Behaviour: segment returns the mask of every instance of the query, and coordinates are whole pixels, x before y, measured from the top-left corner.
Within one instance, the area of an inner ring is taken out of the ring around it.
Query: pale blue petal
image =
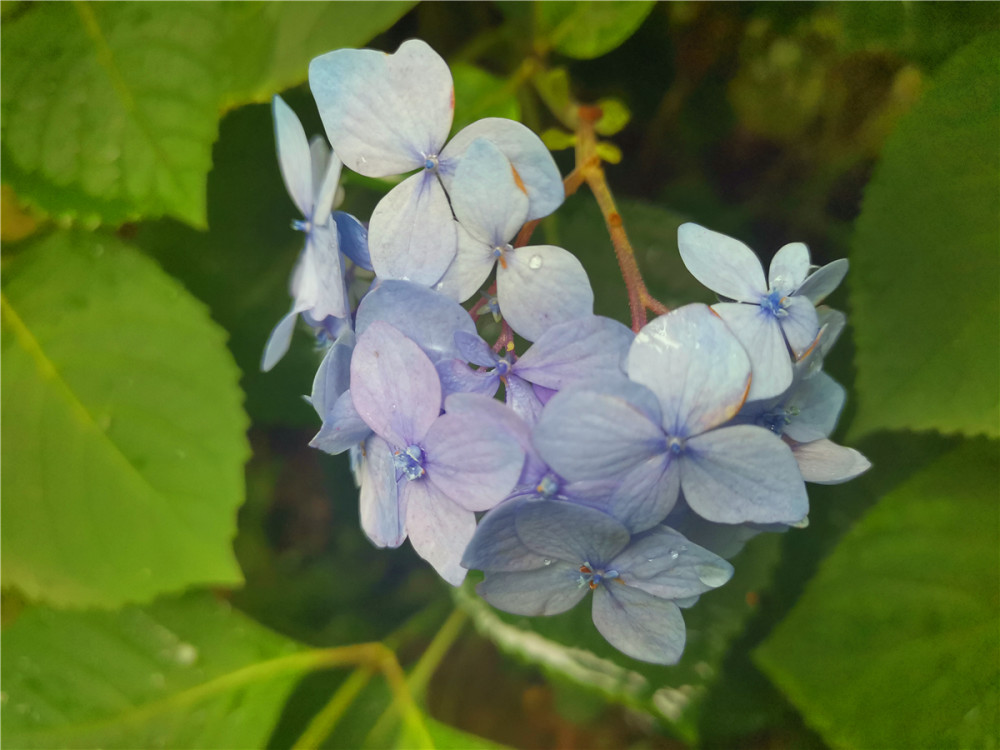
[[[792,383],[793,370],[791,357],[778,319],[757,305],[734,303],[718,303],[712,307],[729,327],[749,355],[751,366],[751,381],[746,400],[754,401],[772,398],[784,393]]]
[[[646,415],[629,403],[617,397],[581,390],[559,393],[546,405],[533,433],[533,441],[541,457],[559,474],[570,481],[617,478],[648,458],[662,453],[664,449],[664,436],[659,426],[649,421]]]
[[[792,450],[800,470],[805,481],[821,484],[840,484],[858,476],[871,468],[871,463],[860,453],[854,449],[842,446],[825,439],[792,445]]]
[[[775,255],[770,263],[768,282],[771,291],[779,291],[783,296],[791,294],[797,290],[805,279],[810,267],[809,252],[807,247],[804,243],[798,242],[784,245]]]
[[[445,273],[455,256],[457,245],[456,229],[446,194],[433,173],[426,171],[411,176],[395,187],[378,203],[372,215],[369,226],[369,250],[373,268],[379,278],[406,280],[429,286],[435,284]]]
[[[435,363],[444,395],[463,393],[481,394],[492,398],[496,393],[500,384],[500,379],[495,371],[481,371],[471,370],[460,358],[451,360],[440,360]]]
[[[310,217],[313,211],[313,198],[312,169],[309,145],[303,128],[297,116],[280,96],[275,95],[272,100],[272,109],[274,122],[276,146],[281,173],[287,190],[293,201],[304,217]]]
[[[632,380],[645,386],[656,394],[662,411],[662,425],[669,435],[685,437],[702,432],[729,420],[738,412],[746,394],[750,376],[750,362],[743,347],[726,325],[706,305],[692,304],[677,309],[650,322],[637,334],[628,355],[627,373]]]
[[[808,500],[801,473],[788,445],[768,430],[749,424],[721,428],[689,439],[681,458],[681,487],[686,501],[693,510],[707,520],[723,523],[798,523],[808,514]]]
[[[594,295],[585,270],[577,258],[562,248],[547,245],[522,247],[506,254],[506,267],[500,266],[497,271],[497,296],[501,312],[514,331],[529,341],[535,341],[549,328],[560,323],[588,317],[593,314]]]
[[[434,286],[434,290],[458,302],[465,302],[479,290],[488,277],[497,261],[492,247],[476,239],[461,225],[456,225],[457,249],[454,258],[442,277]]]
[[[558,500],[544,500],[538,502],[521,504],[515,515],[515,527],[519,538],[532,551],[549,559],[565,561],[579,566],[586,564],[595,569],[601,569],[628,544],[629,532],[621,523],[601,511],[581,505]]]
[[[456,346],[454,336],[460,330],[475,336],[476,332],[475,323],[467,311],[454,301],[425,287],[408,282],[392,280],[383,280],[365,296],[358,308],[356,319],[356,332],[360,336],[373,321],[380,320],[389,323],[418,344],[433,360],[461,358],[461,354]]]
[[[320,135],[315,135],[309,139],[309,144],[312,184],[312,196],[318,196],[323,186],[323,182],[330,164],[330,157],[332,152],[324,137]],[[331,195],[331,201],[335,197]]]
[[[723,584],[731,578],[734,570],[730,564],[717,555],[695,544],[676,531],[664,526],[659,526],[634,539],[610,564],[618,573],[627,586],[638,588],[659,598],[675,600],[699,595]]]
[[[347,213],[340,211],[335,211],[332,215],[337,228],[340,251],[350,259],[353,263],[362,268],[369,271],[373,271],[368,246],[368,231],[358,219]]]
[[[282,318],[272,331],[266,343],[261,362],[261,370],[268,373],[288,351],[298,315],[298,309],[294,309]]]
[[[447,413],[437,419],[428,431],[423,443],[426,479],[458,505],[470,511],[483,511],[492,508],[505,498],[514,487],[520,475],[524,462],[524,452],[515,436],[495,427],[488,414],[483,415],[471,410]],[[490,402],[489,397],[479,396],[480,401]]]
[[[520,417],[532,426],[537,422],[543,409],[543,405],[532,385],[511,372],[507,377],[505,385],[505,400],[507,405]]]
[[[848,271],[849,263],[847,259],[838,259],[818,269],[812,274],[800,285],[795,293],[808,299],[815,305],[819,304],[822,300],[839,286]]]
[[[376,320],[358,338],[351,364],[351,390],[354,407],[374,432],[398,449],[414,444],[422,440],[440,413],[442,398],[440,382],[434,365],[420,347],[389,324]]]
[[[339,251],[339,241],[334,227],[329,224],[314,226],[309,234],[301,262],[295,273],[295,303],[298,308],[309,313],[318,322],[329,316],[344,318],[349,314],[343,271],[343,261]]]
[[[634,338],[632,331],[617,321],[602,316],[594,316],[554,326],[545,331],[514,365],[513,370],[524,379],[545,387],[559,390],[574,382],[621,374],[623,361]]]
[[[581,580],[581,572],[571,564],[558,561],[541,568],[516,572],[487,572],[484,580],[476,586],[477,594],[497,609],[513,614],[529,616],[554,615],[567,611],[576,605],[590,590]]]
[[[654,526],[662,521],[674,507],[678,499],[680,483],[680,470],[677,460],[672,460],[665,451],[647,459],[628,472],[618,483],[608,500],[608,512],[623,523],[633,533],[641,532]]]
[[[516,512],[524,503],[540,502],[532,497],[521,497],[505,501],[488,512],[480,521],[472,540],[465,550],[461,563],[466,568],[487,571],[522,571],[545,567],[546,558],[534,552],[523,543],[517,534],[515,523]]]
[[[485,138],[496,145],[513,166],[526,190],[529,198],[529,206],[525,220],[532,220],[548,215],[561,205],[565,198],[565,193],[562,178],[551,154],[537,135],[520,123],[502,118],[485,118],[471,124],[455,135],[442,152],[442,164],[441,175],[447,189],[451,192],[451,183],[457,163],[470,145],[478,138]]]
[[[609,581],[594,591],[592,616],[596,628],[612,646],[628,656],[643,661],[658,664],[676,664],[684,650],[686,634],[683,618],[678,607],[674,602],[660,599],[648,593],[614,581]]]
[[[400,490],[406,495],[406,530],[415,551],[432,565],[442,578],[457,587],[464,579],[467,571],[460,564],[464,552],[476,529],[475,514],[454,503],[425,478],[407,482]]]
[[[526,191],[517,185],[511,164],[497,146],[485,139],[477,139],[471,143],[460,160],[449,188],[451,203],[456,218],[475,240],[492,248],[509,242],[525,222],[528,210],[529,200]]]
[[[846,326],[846,316],[843,312],[821,305],[817,310],[817,316],[821,331],[818,347],[821,359],[826,356],[839,338]]]
[[[750,248],[740,241],[692,223],[685,223],[678,228],[678,245],[682,259],[689,272],[705,286],[726,298],[747,302],[756,302],[768,291],[760,261]]]
[[[367,440],[373,433],[368,423],[363,420],[354,407],[352,396],[349,389],[342,393],[324,416],[320,432],[310,441],[309,445],[332,455],[337,455],[352,448],[362,441]]]
[[[366,176],[380,177],[403,173],[423,166],[426,155],[438,154],[450,130],[454,106],[452,79],[447,64],[422,40],[405,41],[392,56],[375,50],[338,50],[314,58],[309,66],[309,83],[327,134],[335,152],[349,168]]]
[[[323,147],[328,155],[324,165],[324,170],[318,174],[314,173],[314,180],[318,177],[322,179],[317,190],[312,218],[312,222],[317,225],[322,225],[326,224],[331,214],[341,174],[342,163],[336,155],[329,152],[324,142]]]
[[[681,520],[674,520],[674,513],[664,522],[679,531],[691,541],[725,559],[731,559],[742,550],[748,541],[763,532],[767,526],[755,524],[719,524],[705,520],[684,505],[685,512]]]
[[[455,333],[455,343],[464,361],[483,367],[496,367],[498,358],[491,348],[480,336],[462,331]]]
[[[796,442],[809,442],[827,437],[832,433],[844,404],[846,396],[845,389],[825,373],[819,372],[802,380],[784,406],[793,414],[783,433]]]
[[[361,484],[359,496],[361,525],[369,539],[378,547],[398,547],[406,537],[405,526],[405,508],[401,506],[401,499],[398,495],[395,471],[391,450],[383,440],[374,436],[365,442],[359,471]]]
[[[310,398],[311,403],[321,419],[323,419],[339,397],[350,387],[350,361],[356,341],[353,331],[348,329],[341,334],[327,351],[314,377]]]
[[[447,414],[462,414],[475,416],[482,430],[505,433],[515,438],[523,453],[534,453],[530,425],[511,409],[498,401],[473,394],[450,394],[444,403]]]
[[[788,297],[785,303],[787,315],[779,319],[782,331],[790,348],[797,359],[802,357],[817,344],[817,338],[820,330],[816,311],[812,303],[806,298],[798,296]]]

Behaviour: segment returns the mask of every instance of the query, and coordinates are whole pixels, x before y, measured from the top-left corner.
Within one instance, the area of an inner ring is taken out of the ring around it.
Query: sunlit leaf
[[[114,238],[59,232],[22,251],[6,269],[3,278],[2,400],[3,418],[2,582],[19,587],[30,598],[41,598],[60,605],[116,605],[197,584],[236,585],[242,580],[230,546],[244,492],[243,465],[248,452],[237,370],[224,344],[224,335],[197,301],[149,260]]]
[[[628,1],[610,0],[603,1],[589,0],[579,0],[572,2],[555,2],[550,1],[538,3],[538,14],[545,30],[544,40],[561,54],[578,59],[590,59],[606,54],[620,45],[634,33],[655,6],[655,2],[643,0]]]
[[[115,612],[59,612],[46,608],[31,609],[5,630],[2,675],[5,699],[1,708],[5,744],[12,747],[204,748],[221,747],[246,748],[263,746],[291,689],[303,668],[278,660],[299,651],[296,644],[264,628],[210,596],[201,594],[178,599],[163,599],[145,608],[131,607]]]
[[[998,531],[997,521],[998,443],[980,439],[966,442],[930,464],[888,495],[850,532],[823,565],[792,612],[757,652],[758,662],[802,712],[806,720],[835,747],[984,747],[996,739],[1000,674],[997,624],[1000,620],[1000,578],[997,567]]]
[[[1000,434],[1000,390],[996,346],[1000,336],[1000,298],[997,294],[1000,258],[996,241],[1000,211],[1000,151],[996,147],[1000,126],[1000,78],[996,62],[1000,38],[993,33],[968,46],[940,69],[931,88],[890,137],[866,196],[853,239],[849,279],[856,344],[858,411],[853,428],[857,433],[879,429],[936,429],[946,432]]]
[[[455,113],[452,132],[456,132],[472,122],[485,117],[499,117],[520,120],[520,110],[513,87],[509,87],[508,82],[475,66],[462,63],[457,63],[451,66],[455,91]]]

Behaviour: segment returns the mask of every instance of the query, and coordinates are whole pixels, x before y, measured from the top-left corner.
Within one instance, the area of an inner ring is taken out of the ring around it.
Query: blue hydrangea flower
[[[529,215],[529,199],[523,183],[502,151],[488,139],[478,139],[469,146],[456,169],[451,194],[452,208],[459,223],[457,254],[436,289],[463,302],[474,295],[496,265],[497,298],[500,312],[515,332],[532,342],[552,325],[592,315],[594,296],[586,272],[579,260],[565,249],[549,245],[514,248],[511,242]]]
[[[476,527],[475,512],[490,509],[505,497],[521,474],[525,456],[516,438],[492,419],[491,400],[480,396],[482,409],[469,408],[441,415],[442,391],[433,363],[420,347],[388,323],[374,321],[359,335],[350,364],[351,393],[355,409],[375,435],[365,440],[360,497],[362,526],[372,541],[381,546],[398,546],[407,535],[417,553],[433,565],[444,579],[458,586],[466,572],[458,563]]]
[[[777,396],[788,388],[792,379],[792,361],[789,352],[798,360],[814,345],[819,328],[815,304],[839,283],[847,269],[847,261],[838,261],[821,269],[807,279],[810,269],[808,248],[800,242],[783,246],[772,259],[767,281],[758,257],[742,242],[689,222],[678,229],[678,243],[681,256],[687,268],[700,282],[720,295],[735,301],[718,303],[712,307],[727,323],[750,355],[754,375],[748,399],[755,400]]]
[[[501,610],[520,615],[554,615],[571,609],[589,592],[593,592],[592,615],[595,626],[611,645],[633,658],[659,664],[676,664],[684,650],[685,628],[679,606],[687,605],[700,595],[727,582],[734,571],[729,563],[692,543],[673,530],[660,526],[632,538],[623,524],[598,510],[562,501],[525,498],[504,502],[484,517],[461,562],[466,568],[483,570],[487,575],[476,589],[485,600]]]
[[[349,312],[341,251],[359,265],[370,269],[367,247],[367,232],[355,218],[341,212],[331,213],[342,164],[319,137],[310,144],[296,115],[278,95],[272,101],[277,151],[282,175],[289,194],[304,218],[293,222],[293,227],[305,233],[306,242],[293,273],[291,284],[292,307],[273,330],[265,347],[261,367],[265,371],[270,370],[287,352],[297,316],[303,313],[314,327],[322,327],[328,318],[346,319]]]
[[[659,524],[673,508],[682,490],[689,507],[704,518],[721,523],[795,523],[806,517],[808,502],[801,474],[789,447],[770,431],[753,425],[722,426],[742,407],[750,382],[750,363],[743,348],[719,317],[703,304],[681,307],[648,323],[637,335],[629,351],[626,368],[629,380],[581,386],[559,392],[546,405],[534,431],[534,442],[543,460],[568,481],[586,481],[612,477],[620,480],[619,489],[607,499],[607,510],[635,533]]]
[[[457,237],[448,197],[455,168],[465,149],[476,139],[484,136],[496,144],[515,167],[529,197],[529,218],[543,217],[560,205],[564,197],[562,180],[551,156],[538,137],[520,123],[500,118],[486,118],[463,129],[445,146],[452,124],[454,105],[453,81],[447,65],[425,42],[410,39],[391,55],[372,50],[338,50],[315,58],[309,65],[309,81],[328,137],[336,153],[348,168],[370,177],[385,177],[420,170],[392,189],[377,206],[370,221],[371,258],[378,277],[409,280],[429,286],[439,280],[455,257]]]

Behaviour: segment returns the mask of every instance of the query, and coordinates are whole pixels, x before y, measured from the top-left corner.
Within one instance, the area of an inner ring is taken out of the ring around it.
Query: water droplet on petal
[[[672,560],[676,560],[679,558],[680,554],[677,550],[671,549],[669,552],[669,556]]]
[[[695,566],[696,573],[701,581],[706,585],[714,588],[722,585],[728,581],[731,576],[731,572],[729,569],[709,564],[702,564]]]
[[[544,261],[540,255],[535,255],[530,258],[528,265],[530,269],[535,270],[540,269]]]
[[[543,560],[543,565],[548,566],[552,564],[553,560],[547,558]]]

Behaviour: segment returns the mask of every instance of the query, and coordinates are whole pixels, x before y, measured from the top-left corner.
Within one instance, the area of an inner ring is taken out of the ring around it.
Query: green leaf
[[[249,454],[236,367],[224,344],[224,334],[209,318],[204,308],[152,262],[115,238],[66,232],[52,235],[21,251],[4,271],[2,352],[3,466],[2,568],[4,584],[20,587],[28,597],[44,599],[58,605],[118,605],[196,584],[237,585],[243,580],[230,547],[244,493],[243,464]]]
[[[605,98],[598,101],[597,105],[601,110],[601,116],[594,126],[595,131],[599,134],[605,136],[610,136],[619,132],[627,125],[631,118],[631,113],[626,105],[617,98]]]
[[[456,728],[425,715],[424,722],[436,750],[509,750],[508,746],[499,744]],[[421,746],[409,728],[404,724],[396,743],[396,747],[405,750]]]
[[[824,563],[793,611],[756,653],[758,662],[827,741],[837,747],[987,747],[996,741],[1000,675],[997,624],[1000,619],[997,510],[998,444],[979,438],[954,448],[887,495],[848,535]]]
[[[455,112],[452,129],[453,134],[472,122],[485,117],[499,117],[520,121],[520,107],[514,93],[514,88],[506,81],[473,65],[462,63],[457,63],[451,66],[455,92]]]
[[[537,6],[537,12],[542,30],[541,38],[556,51],[569,57],[580,59],[592,59],[608,53],[620,45],[636,31],[655,6],[653,1],[580,0],[575,2],[540,2]]]
[[[2,29],[2,102],[4,178],[23,196],[50,213],[92,216],[115,224],[139,216],[171,215],[197,226],[206,225],[205,176],[211,165],[211,145],[216,135],[219,97],[215,42],[225,28],[227,16],[213,4],[112,3],[55,3],[33,6]]]
[[[996,147],[1000,126],[1000,79],[997,54],[1000,38],[993,33],[974,42],[941,67],[931,89],[899,125],[886,144],[881,162],[867,191],[852,243],[850,283],[853,322],[856,329],[858,410],[851,434],[883,429],[936,429],[945,432],[1000,434],[1000,398],[996,346],[1000,332],[1000,299],[997,290],[1000,256],[997,251],[997,218],[1000,214],[1000,152]]]
[[[266,629],[206,594],[158,601],[146,608],[129,607],[117,612],[58,612],[44,607],[29,610],[4,632],[2,720],[5,744],[14,747],[208,748],[213,747],[247,748],[264,746],[291,688],[304,669],[296,644]]]
[[[683,612],[687,630],[687,644],[680,664],[668,667],[648,664],[626,657],[607,643],[593,625],[589,597],[568,613],[550,617],[525,618],[496,611],[476,595],[470,583],[455,591],[456,603],[469,614],[478,632],[491,640],[503,651],[542,670],[555,680],[564,681],[662,719],[689,742],[696,739],[699,704],[713,683],[730,642],[739,634],[754,609],[757,593],[765,586],[778,559],[779,536],[768,535],[753,539],[733,561],[737,573],[725,586],[702,596],[697,605]]]

